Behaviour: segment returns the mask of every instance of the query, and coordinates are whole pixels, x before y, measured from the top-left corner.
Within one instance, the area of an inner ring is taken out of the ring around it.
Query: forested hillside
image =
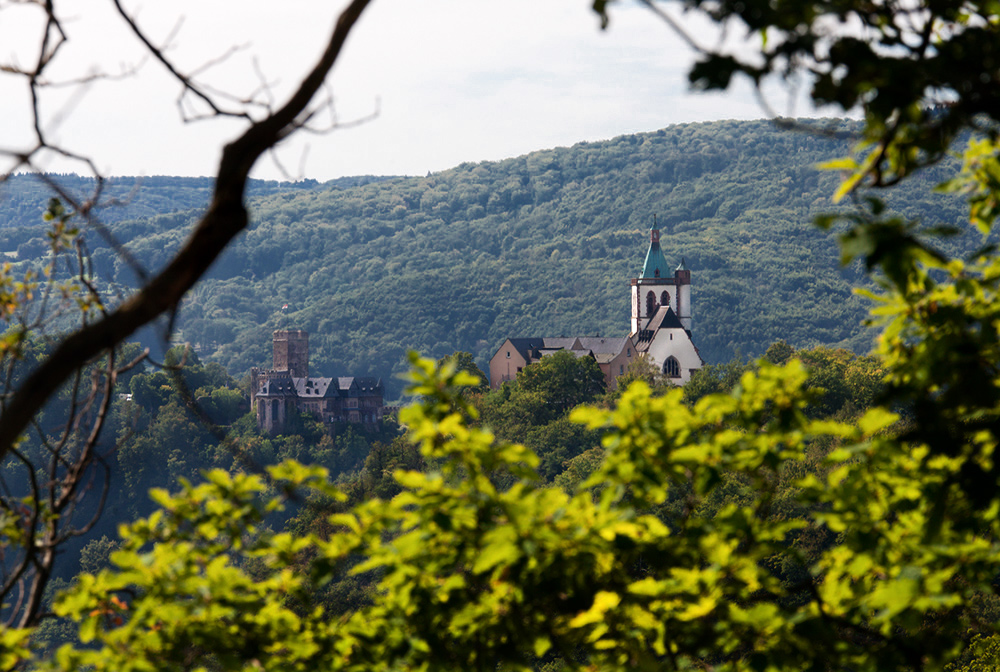
[[[167,212],[174,212],[202,208],[208,203],[213,183],[211,178],[196,177],[149,176],[145,177],[111,177],[105,179],[100,196],[100,205],[93,214],[102,222],[117,222],[132,219],[150,217]],[[39,214],[56,190],[81,200],[89,199],[94,192],[95,180],[74,174],[51,174],[42,179],[38,174],[13,174],[0,184],[0,228],[31,227],[38,223]],[[308,179],[295,182],[250,180],[248,192],[251,197],[293,191],[310,190],[320,185],[317,181]],[[388,178],[365,176],[338,179],[324,185],[328,188],[354,186]]]
[[[252,199],[252,228],[222,259],[186,303],[177,322],[177,335],[234,373],[270,363],[270,331],[280,327],[308,329],[314,374],[383,376],[393,397],[401,388],[391,375],[406,369],[405,352],[411,348],[436,357],[460,350],[471,351],[482,366],[507,335],[624,335],[628,329],[628,280],[639,273],[654,215],[663,233],[664,250],[672,264],[684,258],[692,272],[695,340],[707,362],[728,361],[736,352],[755,357],[779,337],[800,348],[823,344],[865,352],[871,347],[861,326],[868,305],[850,290],[865,279],[860,267],[839,268],[835,240],[810,224],[816,214],[831,211],[838,175],[817,170],[816,164],[847,153],[849,142],[783,130],[766,121],[677,125],[660,131],[544,151],[499,162],[465,164],[441,173],[348,186],[333,184],[307,190],[271,190]],[[193,200],[158,204],[161,215],[112,224],[113,231],[144,265],[155,268],[178,246],[194,217]],[[958,223],[962,215],[956,204],[927,195],[936,175],[927,174],[895,189],[890,206],[929,225]],[[126,292],[134,276],[125,261],[94,236],[88,241],[99,276]],[[30,230],[16,227],[0,230],[0,251],[19,252],[22,259],[46,249]]]

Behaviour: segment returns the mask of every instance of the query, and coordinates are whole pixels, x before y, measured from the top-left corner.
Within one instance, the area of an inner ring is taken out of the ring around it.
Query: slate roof
[[[332,378],[294,378],[297,396],[301,398],[318,398],[327,396]]]
[[[295,380],[289,376],[267,381],[263,384],[257,396],[297,396]]]
[[[639,330],[635,335],[636,348],[637,352],[647,352],[657,331],[661,329],[681,329],[690,341],[691,335],[684,327],[670,306],[661,306],[657,311]],[[697,347],[692,341],[696,353],[703,364],[705,363]]]
[[[372,377],[348,377],[328,378],[320,377],[296,378],[282,376],[264,382],[256,396],[270,397],[279,396],[293,396],[303,399],[312,399],[354,396],[373,393],[384,393],[384,389],[380,379]]]
[[[582,348],[593,351],[595,355],[600,354],[612,354],[616,355],[624,349],[629,341],[628,337],[582,337],[578,339]]]
[[[523,358],[529,361],[537,358],[542,355],[535,355],[535,351],[545,351],[541,354],[550,354],[565,349],[570,350],[579,349],[578,340],[576,337],[529,337],[525,338],[512,338],[508,339],[513,347],[519,352]]]
[[[660,306],[654,315],[649,318],[645,324],[641,325],[639,331],[635,334],[636,342],[636,347],[638,351],[645,352],[648,348],[656,332],[660,329],[679,329],[684,330],[683,325],[670,306]]]
[[[513,338],[507,339],[511,344],[527,362],[535,362],[543,357],[564,350],[571,352],[577,358],[592,356],[600,363],[607,363],[620,353],[628,345],[629,337],[532,337],[530,338]]]

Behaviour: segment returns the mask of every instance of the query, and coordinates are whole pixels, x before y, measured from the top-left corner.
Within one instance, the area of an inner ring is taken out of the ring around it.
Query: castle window
[[[670,378],[680,378],[680,368],[678,360],[675,357],[671,356],[666,361],[663,366],[663,373]]]
[[[649,291],[647,295],[646,300],[647,316],[651,316],[654,312],[656,307],[656,299],[655,295],[653,291]]]
[[[668,292],[664,291],[661,295],[661,305],[666,306],[670,306],[670,296]]]

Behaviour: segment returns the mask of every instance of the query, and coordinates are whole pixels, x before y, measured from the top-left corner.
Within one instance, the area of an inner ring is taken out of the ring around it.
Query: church
[[[608,389],[616,389],[618,376],[623,374],[634,357],[644,357],[678,385],[683,385],[704,363],[692,340],[691,273],[683,260],[671,275],[660,244],[660,233],[654,222],[649,245],[640,277],[631,279],[631,320],[629,336],[617,338],[583,337],[534,337],[506,339],[490,360],[489,371],[491,389],[498,389],[505,382],[514,380],[523,367],[559,350],[570,350],[576,357],[594,357],[603,373]]]
[[[660,245],[660,231],[655,226],[650,231],[650,242],[640,277],[631,279],[631,338],[637,352],[644,356],[668,378],[681,385],[687,382],[695,371],[703,366],[704,362],[692,340],[691,273],[683,259],[669,278],[669,267]]]

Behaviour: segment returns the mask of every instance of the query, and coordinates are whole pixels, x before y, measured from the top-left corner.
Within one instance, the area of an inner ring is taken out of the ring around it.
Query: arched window
[[[670,306],[670,296],[667,291],[663,291],[661,295],[661,299],[660,304],[663,306]]]
[[[654,312],[656,308],[656,299],[654,291],[649,291],[646,298],[646,312],[647,316],[651,316]]]
[[[675,357],[671,356],[666,361],[663,366],[663,373],[670,378],[679,378],[681,374],[680,371],[680,366],[678,361]]]

